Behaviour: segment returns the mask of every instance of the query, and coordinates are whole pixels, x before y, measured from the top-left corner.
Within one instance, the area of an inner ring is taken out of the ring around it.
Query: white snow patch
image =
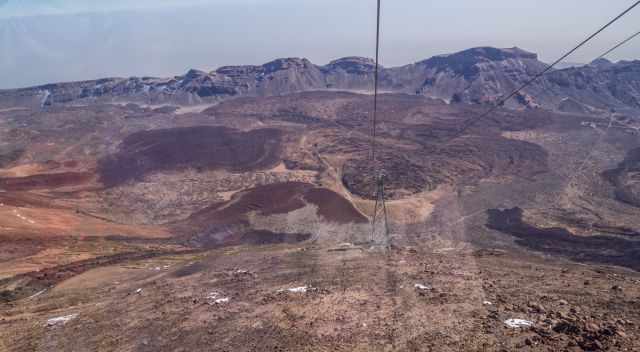
[[[206,298],[209,299],[217,299],[221,294],[219,293],[214,291],[214,292],[209,293]]]
[[[35,221],[26,217],[21,214],[16,210],[14,209],[13,211],[14,215],[15,215],[22,220],[27,222],[31,224],[35,224]]]
[[[295,293],[305,293],[308,291],[309,287],[307,286],[302,286],[300,287],[296,287],[287,289],[288,292]]]
[[[581,126],[586,127],[595,128],[593,129],[597,128],[597,125],[595,123],[586,121],[582,121],[581,124]]]
[[[230,301],[230,297],[219,297],[223,294],[214,291],[214,292],[209,293],[206,298],[212,301],[213,302],[209,304],[217,304],[215,305],[221,304],[225,304],[229,302]]]
[[[419,284],[415,284],[414,286],[417,290],[424,291],[428,291],[434,289],[429,285],[421,284],[417,283]]]
[[[280,293],[284,292],[297,293],[306,293],[311,290],[313,290],[314,289],[308,286],[299,286],[301,287],[296,287],[285,289],[280,289],[276,292]]]
[[[522,328],[529,327],[533,326],[533,322],[521,319],[508,319],[504,322],[508,327],[513,328]]]
[[[35,298],[39,296],[48,290],[44,289],[40,291],[33,295],[27,298],[30,300]]]
[[[67,323],[69,321],[74,319],[79,315],[77,314],[73,314],[65,316],[64,316],[48,319],[47,322],[46,326],[50,326],[48,327],[59,325],[63,325]]]

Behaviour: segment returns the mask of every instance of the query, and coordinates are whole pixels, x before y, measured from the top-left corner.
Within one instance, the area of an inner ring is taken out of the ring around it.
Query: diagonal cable
[[[445,228],[455,225],[468,219],[485,213],[487,211],[485,209],[481,209],[473,212],[469,214],[461,216],[461,217],[449,223],[445,224]],[[625,44],[629,42],[640,34],[640,31],[619,43],[598,57],[594,61],[607,55],[611,53]],[[568,184],[576,177],[577,173],[581,172],[586,164],[593,153],[592,151],[582,162],[581,165],[574,174],[569,175],[566,179]],[[610,115],[610,120],[608,126],[605,131],[606,134],[612,126],[612,120]],[[553,203],[554,204],[558,204],[560,197],[559,195]],[[601,140],[599,140],[594,144],[596,145],[600,144]]]
[[[626,44],[632,40],[639,35],[640,35],[640,31],[639,31],[634,34],[616,45],[612,48],[597,58],[596,60],[603,58],[620,47]]]
[[[497,103],[484,113],[476,118],[468,120],[458,132],[458,133],[451,138],[448,142],[461,136],[469,128],[499,108],[525,88],[544,75],[569,56],[582,47],[606,29],[623,17],[640,4],[640,0],[636,2],[588,37],[551,64],[549,65],[542,71],[527,81],[518,88],[506,96],[500,99]],[[617,47],[621,46],[626,42],[623,42],[611,51],[615,50]],[[635,37],[635,35],[628,39],[627,42]],[[605,55],[611,52],[609,50]]]

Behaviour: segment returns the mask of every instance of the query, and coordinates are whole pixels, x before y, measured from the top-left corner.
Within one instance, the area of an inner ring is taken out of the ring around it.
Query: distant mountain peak
[[[347,57],[343,57],[332,61],[327,65],[330,66],[337,65],[345,63],[354,63],[365,65],[375,65],[375,63],[374,59],[365,57],[353,56],[349,56]]]
[[[457,58],[461,57],[472,58],[479,60],[483,59],[491,61],[502,61],[508,59],[513,59],[517,58],[538,60],[538,55],[527,51],[517,47],[507,48],[483,47],[475,47],[447,55],[435,56],[438,58]]]
[[[348,73],[359,74],[370,73],[375,70],[375,61],[372,59],[363,57],[351,56],[342,58],[332,61],[327,65],[326,64],[325,69],[330,70],[340,70],[344,71]]]
[[[457,75],[461,75],[466,79],[471,79],[479,74],[480,69],[478,64],[489,62],[500,62],[508,60],[528,60],[537,62],[537,54],[526,51],[517,47],[500,49],[492,47],[477,47],[446,55],[435,56],[426,60],[419,62],[418,65],[434,69],[438,72],[450,71]]]
[[[511,47],[513,48],[508,48],[498,49],[513,56],[514,57],[530,59],[534,59],[537,60],[539,56],[535,53],[527,51],[518,47]]]
[[[289,69],[294,68],[308,68],[313,65],[308,59],[304,58],[281,58],[274,60],[263,65],[262,66],[266,73],[270,73]]]
[[[591,66],[600,67],[600,68],[607,67],[613,65],[613,62],[605,58],[600,58],[595,60],[590,63]]]
[[[0,108],[25,105],[41,107],[74,102],[95,102],[132,101],[153,104],[197,104],[216,102],[236,96],[272,96],[314,90],[333,90],[370,91],[373,86],[375,63],[371,58],[351,56],[334,60],[325,65],[315,65],[305,58],[280,58],[261,65],[225,66],[209,73],[193,68],[183,75],[170,78],[115,78],[92,81],[62,83],[22,89],[0,91]],[[412,64],[396,67],[380,67],[380,88],[389,92],[416,94],[449,102],[490,104],[548,67],[536,54],[517,47],[507,48],[477,47],[450,54],[437,56]],[[554,70],[535,82],[507,104],[507,108],[545,108],[575,113],[589,113],[612,107],[640,109],[640,61],[612,63],[604,58],[585,66]]]
[[[208,75],[209,74],[201,70],[194,69],[190,69],[185,75],[184,78],[190,80],[199,77]]]

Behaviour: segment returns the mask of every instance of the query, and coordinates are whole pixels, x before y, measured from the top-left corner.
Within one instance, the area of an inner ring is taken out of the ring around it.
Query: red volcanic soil
[[[209,223],[229,223],[241,219],[248,213],[254,211],[262,215],[285,214],[303,207],[309,203],[317,205],[319,214],[327,220],[340,223],[359,222],[367,222],[366,218],[356,210],[350,202],[333,191],[316,187],[310,184],[298,182],[288,182],[261,186],[241,192],[228,202],[218,203],[191,216],[190,221],[205,221]]]
[[[256,170],[274,166],[279,159],[282,131],[275,129],[261,129],[244,132],[224,127],[201,126],[182,128],[162,129],[138,132],[125,138],[116,154],[102,159],[99,164],[100,179],[106,187],[111,187],[156,171],[190,168],[205,169],[226,169],[239,172]]]
[[[313,186],[309,184],[297,182],[284,183],[272,184],[261,186],[238,193],[230,201],[217,203],[194,214],[186,221],[191,224],[228,224],[237,222],[243,219],[246,214],[253,211],[258,212],[263,215],[282,214],[301,208],[305,206],[305,202],[301,199],[301,195]]]
[[[8,302],[23,298],[32,295],[37,292],[54,286],[65,280],[78,275],[94,268],[113,265],[134,260],[140,260],[152,258],[161,255],[190,253],[194,251],[143,251],[141,252],[128,252],[111,255],[92,258],[58,266],[45,268],[36,271],[20,274],[12,278],[0,280],[0,285],[16,280],[22,280],[24,283],[17,290],[0,292],[0,302],[4,301]]]
[[[27,257],[35,254],[45,248],[45,245],[40,241],[32,239],[27,239],[11,240],[4,238],[0,237],[0,263],[14,259]]]
[[[246,230],[242,225],[248,222],[247,216],[251,211],[265,216],[277,214],[285,214],[310,204],[317,205],[319,215],[328,221],[342,224],[351,223],[363,223],[367,221],[366,217],[357,211],[355,207],[347,200],[335,192],[326,189],[318,188],[311,184],[296,182],[288,182],[261,186],[238,193],[230,201],[217,203],[194,214],[184,221],[174,224],[174,233],[184,233],[187,237],[203,235],[207,238],[204,242],[211,243],[208,239],[209,234],[219,234],[214,242],[216,245],[234,243],[251,243],[263,241],[270,243],[274,241],[290,242],[291,238],[280,238],[278,234],[264,236],[244,234],[250,237],[246,237],[237,234]],[[272,238],[267,240],[262,238]]]
[[[361,223],[365,223],[368,221],[366,217],[359,212],[349,201],[338,194],[330,190],[321,188],[314,188],[307,191],[304,195],[305,200],[318,206],[318,214],[328,220],[343,224],[352,222]]]
[[[78,166],[80,164],[76,161],[74,160],[71,160],[63,162],[63,166],[69,168],[74,168]]]
[[[93,174],[89,172],[64,172],[66,173],[41,174],[23,177],[11,178],[0,178],[0,189],[7,191],[23,191],[39,189],[52,189],[69,186],[72,186],[89,182],[93,179]]]
[[[25,207],[48,208],[55,208],[54,202],[52,197],[39,194],[35,194],[30,192],[0,192],[0,204],[16,207]]]

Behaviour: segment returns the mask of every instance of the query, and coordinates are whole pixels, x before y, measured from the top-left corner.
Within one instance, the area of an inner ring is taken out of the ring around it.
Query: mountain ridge
[[[309,59],[293,57],[276,59],[261,65],[224,66],[209,72],[191,69],[184,75],[167,78],[151,77],[108,78],[75,82],[55,83],[20,89],[0,90],[0,107],[37,106],[43,107],[60,104],[85,104],[95,102],[133,102],[149,104],[170,104],[189,105],[216,102],[239,96],[274,96],[313,90],[371,91],[376,63],[370,58],[350,56],[334,60],[323,66],[313,64]],[[382,91],[420,95],[441,99],[449,103],[470,103],[481,104],[494,103],[546,68],[547,64],[539,61],[537,54],[516,47],[510,48],[477,47],[454,53],[439,55],[407,65],[380,69],[380,87]],[[600,113],[611,109],[640,110],[640,60],[613,62],[598,60],[588,65],[553,70],[538,80],[505,105],[511,109],[540,108],[562,112],[568,99],[573,102],[572,109],[577,105],[586,112]]]

